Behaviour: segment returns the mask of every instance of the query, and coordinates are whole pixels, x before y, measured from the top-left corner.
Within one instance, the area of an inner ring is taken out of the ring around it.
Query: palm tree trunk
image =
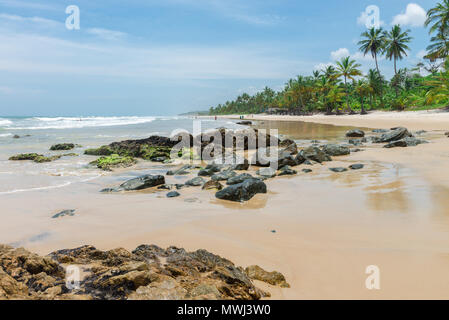
[[[361,115],[363,115],[367,114],[367,113],[364,107],[364,99],[365,98],[361,97]]]
[[[381,82],[380,93],[379,91],[380,99],[381,107],[385,106],[384,105],[383,100],[383,86]],[[378,64],[377,55],[377,53],[376,52],[374,56],[375,60],[376,67],[379,77],[380,80],[381,78],[381,76]]]
[[[350,114],[353,114],[353,110],[351,108],[349,104],[349,91],[347,83],[347,80],[345,76],[345,80],[346,94],[347,110]]]

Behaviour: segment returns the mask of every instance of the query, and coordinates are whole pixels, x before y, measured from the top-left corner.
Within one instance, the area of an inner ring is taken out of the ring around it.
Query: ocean
[[[194,121],[201,124],[201,131],[221,127],[226,127],[231,129],[242,128],[236,121],[228,120],[201,119],[201,122],[192,117],[183,117],[179,116],[167,117],[146,116],[147,117],[127,116],[123,117],[0,117],[0,195],[19,193],[65,187],[71,184],[87,182],[109,174],[88,165],[95,157],[82,155],[86,148],[94,148],[117,141],[146,138],[152,135],[169,136],[176,130],[186,130],[193,133]],[[74,143],[82,146],[69,152],[78,153],[79,157],[65,157],[49,163],[34,163],[30,161],[8,161],[10,156],[21,153],[37,153],[47,155],[54,155],[68,152],[55,152],[49,150],[52,145],[58,143]],[[136,167],[143,169],[160,168],[160,164],[144,161]],[[15,140],[15,134],[21,137]]]

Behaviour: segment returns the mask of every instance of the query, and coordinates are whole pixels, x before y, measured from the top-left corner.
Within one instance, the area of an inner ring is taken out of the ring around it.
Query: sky
[[[0,0],[0,116],[21,116],[174,115],[190,111],[203,110],[232,99],[245,92],[253,94],[268,86],[276,90],[281,90],[287,80],[300,74],[307,75],[349,54],[360,63],[364,72],[375,66],[372,58],[359,53],[357,43],[366,28],[366,8],[372,4],[379,8],[380,23],[385,30],[397,23],[410,30],[413,38],[408,55],[397,67],[413,67],[423,55],[431,37],[424,26],[425,12],[436,5],[436,0],[421,0],[414,2],[399,0],[328,0],[324,1],[292,0],[77,0]],[[79,7],[79,29],[67,28],[66,21],[70,14],[66,13],[67,6]],[[389,79],[393,74],[393,62],[380,58],[380,70]]]

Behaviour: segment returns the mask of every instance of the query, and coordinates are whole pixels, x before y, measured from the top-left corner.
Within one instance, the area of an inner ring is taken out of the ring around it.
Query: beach
[[[145,173],[163,174],[173,166],[141,161],[134,167],[107,172],[85,167],[92,158],[81,153],[84,149],[130,138],[144,138],[155,132],[167,134],[177,126],[189,127],[194,119],[170,119],[165,121],[185,121],[167,125],[164,130],[155,127],[154,120],[103,128],[29,129],[6,130],[17,134],[31,133],[32,143],[22,138],[12,142],[11,136],[0,152],[2,180],[0,242],[44,255],[56,250],[90,244],[102,250],[122,247],[130,251],[141,244],[155,244],[164,248],[174,245],[192,251],[202,248],[226,258],[243,267],[256,264],[269,271],[276,270],[285,276],[291,288],[282,288],[255,281],[259,287],[271,293],[273,299],[448,299],[449,206],[449,139],[444,134],[449,128],[449,113],[421,112],[386,113],[376,112],[366,116],[270,116],[262,115],[246,116],[245,120],[253,121],[256,128],[277,129],[282,138],[294,139],[300,149],[309,146],[314,139],[321,143],[347,143],[346,131],[359,127],[371,136],[371,130],[405,126],[416,136],[430,142],[412,147],[386,149],[376,143],[358,147],[363,151],[336,157],[329,163],[296,166],[298,174],[265,180],[269,193],[256,195],[249,201],[238,203],[215,199],[214,192],[193,188],[180,189],[181,197],[168,199],[165,192],[153,189],[127,193],[102,194],[98,191]],[[34,151],[41,152],[57,141],[81,143],[78,159],[65,159],[48,164],[16,163],[7,160],[13,153]],[[238,116],[219,116],[217,122],[210,117],[201,118],[211,128],[222,126],[239,129]],[[365,285],[367,266],[379,266],[381,290],[368,290]],[[339,173],[331,172],[330,167],[346,167],[356,163],[364,164],[364,169]],[[190,175],[166,177],[168,183],[182,183],[196,175],[193,171]],[[76,215],[59,219],[51,219],[56,212],[75,208]],[[98,136],[94,141],[90,130],[96,130]],[[301,172],[302,168],[311,168],[311,173]],[[250,168],[248,172],[254,175],[257,168]]]

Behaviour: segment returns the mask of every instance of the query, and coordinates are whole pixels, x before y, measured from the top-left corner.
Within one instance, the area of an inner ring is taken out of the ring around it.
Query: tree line
[[[361,65],[349,56],[345,57],[321,70],[314,70],[310,76],[300,75],[286,83],[283,90],[277,91],[267,87],[253,95],[243,93],[234,100],[209,108],[209,114],[245,114],[275,111],[288,114],[309,114],[322,111],[327,114],[356,113],[366,114],[368,110],[380,109],[395,110],[446,107],[449,103],[449,0],[443,0],[428,11],[425,26],[429,28],[430,42],[423,60],[411,68],[397,68],[397,62],[407,56],[410,51],[409,45],[412,40],[409,29],[404,30],[400,25],[395,25],[389,30],[374,27],[362,33],[358,45],[361,52],[372,57],[375,65],[364,75],[360,69]],[[378,61],[381,56],[393,62],[394,74],[390,80],[386,80],[379,68]]]

